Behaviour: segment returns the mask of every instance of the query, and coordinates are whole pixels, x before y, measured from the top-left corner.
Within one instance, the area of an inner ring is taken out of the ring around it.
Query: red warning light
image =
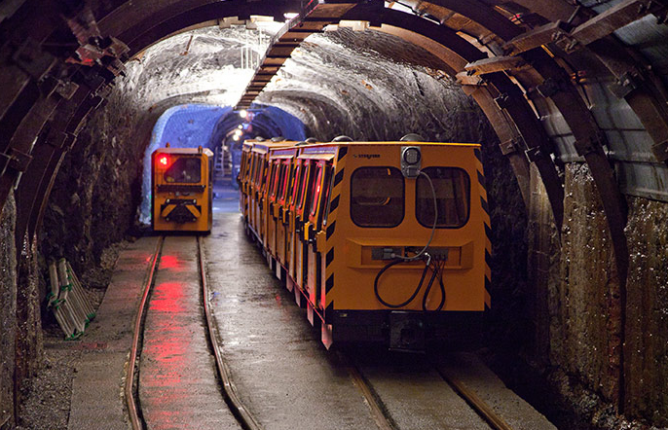
[[[168,164],[169,159],[168,158],[166,155],[164,155],[160,157],[159,156],[158,163],[163,166],[167,166]]]

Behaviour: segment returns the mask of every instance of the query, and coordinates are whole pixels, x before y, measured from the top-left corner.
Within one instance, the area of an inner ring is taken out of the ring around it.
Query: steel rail
[[[209,305],[208,294],[208,289],[204,264],[204,256],[202,252],[200,237],[197,237],[197,247],[201,281],[203,306],[207,325],[207,334],[212,351],[215,358],[218,372],[227,404],[230,409],[245,430],[260,430],[263,428],[250,411],[243,403],[237,393],[232,380],[228,364],[223,356],[222,352],[215,335],[217,331]]]
[[[370,384],[348,357],[339,351],[338,355],[340,359],[344,364],[349,373],[354,384],[360,391],[370,410],[372,417],[380,430],[399,430],[395,422],[389,417],[386,409],[374,391]]]
[[[161,236],[158,241],[150,268],[147,272],[143,286],[143,291],[142,295],[135,319],[134,331],[129,360],[126,368],[125,387],[125,395],[128,412],[133,430],[140,430],[144,428],[142,421],[139,416],[138,412],[137,403],[134,397],[134,373],[141,330],[145,311],[147,306],[149,293],[153,283],[154,274],[156,273],[157,265],[164,241],[164,236]]]
[[[458,379],[449,373],[444,371],[437,366],[434,366],[437,371],[448,385],[469,404],[476,413],[482,418],[495,430],[513,430],[513,428],[509,425],[485,402],[473,391],[467,387]]]

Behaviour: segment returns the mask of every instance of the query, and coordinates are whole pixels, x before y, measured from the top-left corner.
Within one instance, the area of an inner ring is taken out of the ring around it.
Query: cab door
[[[332,167],[331,161],[324,160],[320,160],[313,166],[313,181],[311,186],[310,199],[308,209],[308,221],[304,226],[307,258],[307,286],[309,302],[308,313],[309,321],[313,324],[315,323],[314,310],[318,308],[319,298],[321,296],[322,280],[321,273],[323,269],[322,264],[322,250],[318,249],[316,237],[322,231],[323,225],[322,221],[329,197]]]
[[[276,257],[277,213],[276,215],[277,205],[277,195],[280,177],[280,159],[275,159],[270,162],[269,180],[267,196],[267,212],[266,216],[267,222],[267,232],[266,247],[272,256]]]
[[[278,188],[276,218],[276,249],[277,259],[283,267],[287,267],[287,219],[286,215],[288,204],[292,164],[292,159],[285,159],[281,161],[280,178]]]
[[[305,158],[302,162],[301,182],[296,209],[295,226],[295,263],[296,271],[295,282],[303,292],[306,287],[306,266],[307,258],[306,251],[308,230],[306,230],[308,221],[308,210],[306,209],[309,205],[310,199],[310,193],[312,189],[313,177],[312,171],[313,169],[313,162]]]
[[[297,277],[296,260],[296,251],[298,239],[296,229],[296,216],[300,193],[304,179],[304,164],[303,160],[296,159],[293,175],[292,187],[288,212],[286,216],[288,222],[287,243],[288,274],[291,279],[296,282]]]

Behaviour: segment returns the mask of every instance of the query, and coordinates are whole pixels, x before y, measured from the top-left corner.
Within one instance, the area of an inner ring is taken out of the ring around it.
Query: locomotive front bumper
[[[455,350],[467,350],[474,349],[480,346],[481,342],[483,319],[483,312],[471,311],[456,311],[434,312],[378,310],[374,311],[358,310],[334,310],[331,321],[333,328],[333,342],[342,344],[371,343],[382,344],[393,350],[408,351],[423,351],[432,347],[438,347]]]

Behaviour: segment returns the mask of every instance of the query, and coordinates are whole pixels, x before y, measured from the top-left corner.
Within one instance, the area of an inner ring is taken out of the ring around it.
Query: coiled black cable
[[[430,280],[429,284],[428,284],[423,297],[422,305],[423,311],[427,312],[437,312],[442,310],[446,300],[446,294],[443,279],[443,272],[445,265],[446,259],[437,259],[434,265],[432,278]],[[427,310],[427,300],[436,277],[438,277],[439,284],[441,296],[441,300],[437,308],[432,311]]]
[[[400,263],[406,262],[400,259],[394,260],[385,266],[377,275],[374,281],[374,293],[377,299],[386,307],[394,309],[406,306],[412,302],[416,297],[421,289],[428,271],[432,269],[432,275],[427,285],[423,298],[422,305],[423,311],[427,312],[427,299],[435,280],[438,279],[441,295],[441,300],[437,308],[433,312],[441,311],[445,303],[446,295],[443,279],[443,271],[445,264],[445,259],[437,261],[436,265],[432,263],[431,258],[428,258],[420,280],[414,291],[408,299],[401,303],[397,304],[393,304],[388,302],[381,297],[378,283],[381,276],[385,272],[390,268]]]
[[[420,281],[418,285],[411,296],[405,301],[399,304],[392,304],[385,301],[380,295],[379,291],[378,282],[383,273],[395,265],[406,262],[401,259],[396,259],[391,262],[384,267],[377,275],[374,281],[374,292],[376,297],[381,303],[387,307],[392,308],[400,308],[405,306],[412,302],[415,298],[419,292],[421,288],[427,272],[430,265],[425,265]]]
[[[421,250],[411,257],[407,257],[402,255],[392,255],[395,259],[380,270],[374,281],[374,293],[377,299],[385,306],[394,309],[403,307],[411,303],[418,294],[422,286],[427,273],[432,264],[432,257],[427,251],[434,237],[438,222],[438,207],[435,188],[431,179],[426,173],[420,170],[419,174],[425,177],[431,188],[434,206],[434,221],[429,239],[426,244]],[[386,301],[380,296],[378,282],[383,273],[392,267],[400,263],[416,261],[421,258],[426,259],[425,267],[418,285],[411,296],[405,301],[399,304],[392,304]],[[422,307],[425,312],[427,311],[426,302],[434,281],[438,277],[442,297],[439,305],[435,311],[440,311],[445,303],[445,290],[442,278],[442,271],[445,263],[444,259],[442,263],[436,264],[432,269],[433,273],[423,297]]]

